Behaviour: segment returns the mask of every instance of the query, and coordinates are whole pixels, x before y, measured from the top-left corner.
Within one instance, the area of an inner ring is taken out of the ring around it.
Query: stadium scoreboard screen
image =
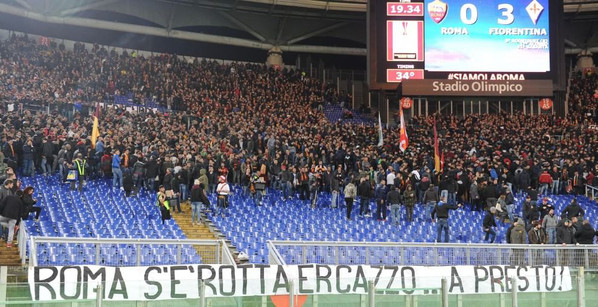
[[[368,10],[369,38],[368,58],[370,89],[394,90],[402,82],[404,95],[473,96],[552,96],[551,45],[550,0],[437,0],[391,1],[377,0],[369,2]]]

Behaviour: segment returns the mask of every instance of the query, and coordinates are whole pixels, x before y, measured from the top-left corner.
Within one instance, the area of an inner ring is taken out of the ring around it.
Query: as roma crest
[[[440,0],[436,0],[430,3],[429,3],[427,7],[428,13],[434,22],[439,23],[443,21],[446,16],[448,9],[448,4],[443,2]]]

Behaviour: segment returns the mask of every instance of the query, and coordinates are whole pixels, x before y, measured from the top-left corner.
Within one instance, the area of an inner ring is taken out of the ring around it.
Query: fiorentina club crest
[[[443,2],[440,0],[434,0],[434,1],[428,4],[427,9],[430,16],[434,22],[439,23],[445,18],[448,10],[448,4]]]
[[[530,18],[533,22],[535,24],[536,24],[544,9],[542,5],[536,0],[531,1],[526,8],[526,10]]]

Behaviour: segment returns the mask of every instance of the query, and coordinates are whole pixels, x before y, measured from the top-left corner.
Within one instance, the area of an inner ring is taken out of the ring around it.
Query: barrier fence
[[[585,196],[592,200],[596,200],[596,196],[598,196],[598,188],[593,186],[587,185],[585,185]]]
[[[26,243],[19,246],[24,264],[27,258],[22,255],[29,256],[29,266],[52,265],[94,265],[117,266],[121,267],[168,264],[220,264],[235,265],[235,261],[224,240],[196,240],[186,239],[182,240],[166,239],[131,239],[48,237],[41,237],[33,236]],[[27,234],[23,232],[22,236],[26,238]]]
[[[598,270],[598,245],[580,245],[572,246],[550,245],[483,244],[421,243],[349,242],[283,241],[268,241],[270,264],[305,264],[309,263],[343,265],[361,264],[376,265],[415,265],[420,266],[493,265],[538,266],[538,265],[583,267],[587,270]]]
[[[285,266],[286,276],[276,276],[277,267],[238,267],[237,272],[248,270],[247,280],[238,275],[236,279],[224,278],[218,272],[215,278],[198,279],[198,277],[170,279],[170,271],[158,273],[166,267],[130,268],[121,268],[121,279],[116,282],[108,269],[99,276],[99,271],[88,272],[89,281],[73,279],[75,267],[63,271],[59,268],[53,281],[48,272],[52,267],[43,267],[39,277],[42,282],[16,283],[0,285],[6,288],[7,296],[0,298],[0,306],[26,305],[40,306],[271,306],[284,301],[306,306],[358,306],[362,307],[385,306],[484,306],[488,307],[523,306],[598,306],[598,285],[596,272],[584,272],[583,268],[562,267],[568,273],[555,281],[552,276],[528,270],[526,276],[515,275],[511,278],[486,278],[480,281],[477,277],[462,274],[457,278],[442,273],[451,270],[444,267],[417,267],[414,276],[384,274],[376,276],[379,267],[357,266],[343,266],[342,276],[317,276],[318,272],[302,276],[295,275],[301,266]],[[130,273],[127,269],[148,272],[146,280]],[[259,272],[263,268],[266,275],[262,278],[256,277],[251,271]],[[421,270],[430,272],[429,276],[419,276]],[[201,268],[206,274],[210,268]],[[182,271],[176,271],[178,278]],[[218,266],[213,267],[219,272]]]

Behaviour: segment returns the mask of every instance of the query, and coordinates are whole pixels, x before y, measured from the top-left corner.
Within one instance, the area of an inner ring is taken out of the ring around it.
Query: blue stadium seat
[[[122,191],[114,191],[107,180],[90,181],[82,193],[70,190],[67,184],[56,184],[59,180],[58,176],[50,177],[35,176],[22,178],[23,185],[35,187],[38,204],[43,208],[39,222],[25,220],[25,225],[29,234],[33,236],[75,237],[126,238],[149,238],[184,239],[185,235],[173,219],[162,225],[159,218],[160,214],[150,193],[142,193],[137,197],[124,198]],[[94,264],[96,260],[95,248],[91,245],[86,246],[46,245],[40,244],[37,250],[39,265],[89,264]],[[99,263],[109,265],[137,265],[137,256],[134,247],[102,246]],[[176,257],[161,257],[165,254],[154,254],[152,250],[144,249],[141,256],[157,259],[144,259],[147,263],[176,264]],[[186,250],[189,261],[201,260],[193,248]]]

